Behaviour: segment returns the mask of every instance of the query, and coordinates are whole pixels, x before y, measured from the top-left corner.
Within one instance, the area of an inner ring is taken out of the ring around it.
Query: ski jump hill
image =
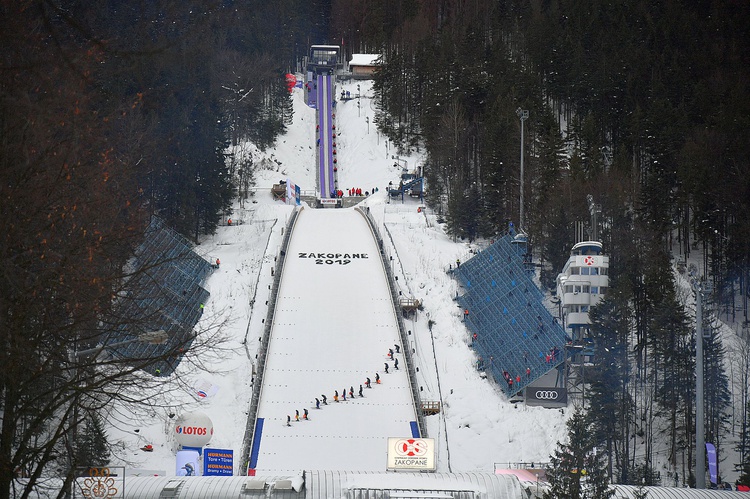
[[[249,474],[267,474],[294,473],[323,466],[328,470],[381,471],[386,467],[387,437],[421,437],[408,370],[408,361],[401,347],[398,318],[378,245],[363,210],[351,209],[300,209],[291,230],[275,301],[275,310],[267,345],[249,459]],[[389,349],[394,349],[394,361],[389,358]],[[333,399],[337,391],[340,397],[338,403]],[[372,388],[365,386],[369,376]],[[310,419],[303,419],[306,408]],[[386,363],[390,367],[387,375],[384,370]],[[320,402],[320,409],[316,408],[316,397]]]

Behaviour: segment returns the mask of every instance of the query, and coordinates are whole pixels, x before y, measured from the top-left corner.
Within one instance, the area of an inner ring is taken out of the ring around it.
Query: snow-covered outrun
[[[294,473],[306,469],[385,470],[386,436],[410,436],[410,421],[415,419],[401,353],[400,371],[383,372],[389,349],[399,342],[384,276],[379,270],[375,242],[362,218],[353,208],[317,210],[305,206],[291,242],[276,308],[259,416],[266,419],[257,466],[259,473]],[[424,209],[417,198],[387,199],[388,182],[398,183],[403,169],[416,170],[423,158],[400,155],[373,126],[375,101],[370,81],[338,84],[355,96],[359,84],[361,100],[338,101],[336,113],[339,188],[360,188],[371,195],[361,201],[380,226],[389,260],[402,296],[419,299],[424,307],[404,324],[410,334],[421,400],[443,402],[440,414],[425,418],[428,437],[437,439],[437,472],[493,471],[518,462],[545,463],[565,433],[566,412],[510,403],[492,381],[481,378],[455,298],[458,286],[446,271],[457,258],[467,260],[478,246],[450,239],[430,209]],[[316,179],[315,111],[304,103],[304,89],[293,89],[294,121],[273,149],[262,152],[246,143],[231,153],[252,155],[256,169],[256,191],[251,199],[238,201],[232,214],[233,225],[222,227],[195,249],[212,262],[219,257],[222,266],[210,276],[206,285],[211,294],[196,330],[224,321],[221,333],[227,341],[218,355],[201,365],[182,363],[167,384],[182,380],[179,389],[170,391],[163,409],[135,415],[115,408],[110,418],[109,439],[119,443],[113,462],[141,474],[176,475],[175,418],[197,410],[210,416],[215,430],[208,447],[234,450],[235,474],[245,474],[242,450],[253,387],[256,355],[268,310],[272,273],[292,206],[273,198],[270,187],[288,178],[306,191],[314,191]],[[316,265],[313,258],[299,258],[300,253],[357,254],[349,262]],[[354,388],[355,396],[368,376],[373,384],[363,398],[334,403],[334,391]],[[328,396],[328,405],[315,410],[315,397]],[[302,421],[303,409],[309,410],[309,421]],[[153,446],[152,453],[140,449],[146,444]],[[381,375],[382,383],[376,386],[375,373]],[[286,427],[287,414],[292,418],[292,427]],[[294,421],[298,409],[301,421]]]

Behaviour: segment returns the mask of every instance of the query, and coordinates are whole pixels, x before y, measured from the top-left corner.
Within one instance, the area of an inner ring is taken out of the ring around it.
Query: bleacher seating
[[[473,338],[472,345],[480,358],[478,367],[490,373],[506,394],[513,395],[521,391],[529,384],[564,362],[564,347],[566,343],[566,335],[563,329],[542,303],[543,295],[533,281],[525,266],[525,245],[515,243],[512,234],[505,236],[461,265],[453,272],[466,292],[457,298],[459,305],[469,313],[465,318],[466,326]],[[507,380],[509,376],[512,380],[512,386]]]
[[[170,374],[179,364],[183,352],[187,350],[193,338],[193,329],[203,313],[203,305],[209,297],[209,292],[202,287],[213,268],[211,264],[192,250],[189,241],[166,225],[161,219],[154,217],[151,222],[130,266],[132,273],[116,303],[116,315],[123,318],[122,324],[110,326],[115,332],[106,343],[111,344],[130,340],[145,332],[163,330],[167,332],[169,339],[165,344],[152,344],[136,342],[110,349],[113,355],[120,358],[133,360],[136,365],[140,360],[169,355],[167,359],[149,367],[152,372],[164,375]]]

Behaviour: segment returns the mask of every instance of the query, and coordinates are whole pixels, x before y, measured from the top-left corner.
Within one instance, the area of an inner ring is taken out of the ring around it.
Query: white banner
[[[397,438],[389,437],[388,442],[387,465],[387,470],[415,470],[436,471],[435,448],[434,439],[426,438]]]

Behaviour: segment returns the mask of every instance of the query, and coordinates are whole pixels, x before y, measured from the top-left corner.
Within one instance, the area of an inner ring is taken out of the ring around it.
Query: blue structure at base
[[[418,425],[417,421],[411,421],[410,424],[413,439],[414,438],[420,438],[421,436],[419,429],[419,425]]]
[[[264,418],[257,418],[255,430],[253,438],[253,443],[251,451],[249,464],[249,468],[254,469],[257,467],[257,463],[258,459],[262,433],[264,424]]]
[[[136,365],[143,360],[166,356],[165,360],[149,366],[153,374],[168,375],[178,366],[184,352],[189,348],[194,336],[194,328],[203,313],[203,305],[211,294],[202,286],[214,269],[209,262],[193,251],[190,242],[157,217],[153,217],[142,242],[130,264],[133,270],[132,275],[125,285],[115,304],[116,316],[124,318],[123,324],[108,324],[104,326],[111,332],[104,344],[111,344],[136,339],[140,333],[163,330],[168,334],[168,341],[163,344],[151,344],[134,341],[130,344],[112,348],[111,353],[118,358],[130,360]]]
[[[457,302],[469,314],[465,316],[465,324],[473,339],[472,346],[480,357],[478,367],[490,373],[504,392],[509,395],[518,393],[535,380],[564,362],[564,347],[567,342],[567,337],[562,327],[543,305],[543,295],[532,280],[524,265],[525,245],[514,243],[513,235],[507,235],[459,266],[454,273],[466,292],[457,298]]]

